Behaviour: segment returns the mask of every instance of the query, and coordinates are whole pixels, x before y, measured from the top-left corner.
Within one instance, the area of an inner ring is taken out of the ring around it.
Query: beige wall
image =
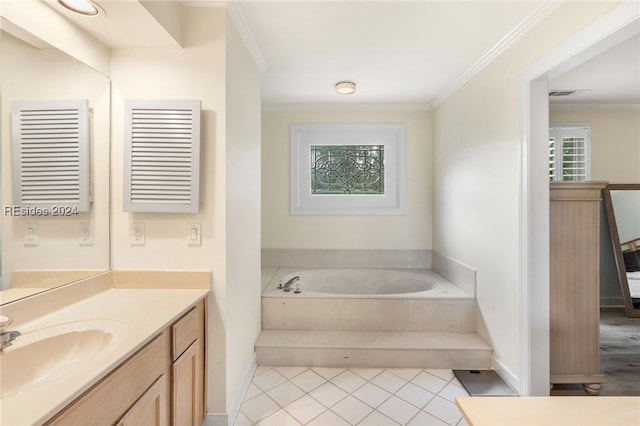
[[[212,294],[209,307],[209,412],[225,414],[253,354],[253,344],[260,326],[259,309],[260,271],[259,250],[260,148],[259,83],[257,70],[251,62],[224,8],[205,8],[184,8],[184,49],[115,49],[111,56],[112,108],[112,268],[117,269],[208,269],[213,271]],[[122,211],[123,111],[124,99],[195,99],[202,101],[200,213],[195,214],[172,214],[130,213]],[[187,225],[190,221],[202,223],[202,247],[187,247]],[[129,238],[132,221],[145,223],[146,242],[144,246],[131,246]],[[238,82],[246,78],[247,87],[241,87]]]
[[[261,126],[260,75],[235,26],[229,20],[226,29],[226,162],[225,166],[226,194],[226,234],[227,306],[226,317],[227,339],[227,398],[239,398],[238,386],[252,358],[255,342],[261,330],[260,268],[261,264],[260,238],[261,222]]]
[[[551,109],[550,114],[550,123],[587,123],[591,125],[592,167],[592,179],[608,181],[612,183],[640,183],[640,109],[597,109],[555,110]]]
[[[520,365],[521,356],[520,311],[520,233],[519,222],[520,184],[519,155],[521,132],[520,78],[526,68],[561,44],[577,32],[615,7],[615,3],[569,2],[561,6],[434,110],[434,250],[477,269],[477,295],[481,319],[486,325],[489,339],[493,345],[495,361],[518,385],[523,372]],[[538,214],[548,215],[548,211],[542,211]]]
[[[426,111],[298,111],[267,111],[262,114],[262,248],[346,249],[430,249],[432,241],[431,214],[432,168],[431,113]],[[289,125],[296,123],[406,123],[407,143],[406,187],[407,211],[406,216],[292,216],[289,212]]]

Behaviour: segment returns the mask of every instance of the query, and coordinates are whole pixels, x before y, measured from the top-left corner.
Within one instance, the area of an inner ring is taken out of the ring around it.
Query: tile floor
[[[295,425],[330,426],[356,425],[369,426],[391,426],[398,425],[421,426],[458,426],[467,425],[454,403],[456,396],[467,396],[466,392],[450,370],[409,368],[372,368],[272,367],[258,366],[235,424],[236,426],[263,425],[282,426]]]

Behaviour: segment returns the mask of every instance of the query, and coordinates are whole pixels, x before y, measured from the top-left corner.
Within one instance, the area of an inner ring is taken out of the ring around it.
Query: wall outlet
[[[131,245],[136,245],[143,246],[145,243],[145,226],[143,222],[133,222],[132,226],[131,241]]]
[[[92,246],[93,244],[93,236],[91,230],[91,222],[80,222],[80,246]]]

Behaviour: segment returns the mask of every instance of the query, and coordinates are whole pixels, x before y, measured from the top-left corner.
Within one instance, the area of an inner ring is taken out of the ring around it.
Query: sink
[[[125,323],[113,320],[85,320],[64,323],[32,330],[20,330],[22,334],[0,354],[0,399],[7,399],[66,378],[74,374],[80,374],[90,369],[111,352],[128,328]]]

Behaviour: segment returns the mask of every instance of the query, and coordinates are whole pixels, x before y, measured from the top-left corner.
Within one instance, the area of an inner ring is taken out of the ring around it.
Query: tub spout
[[[296,276],[292,278],[285,283],[282,289],[286,292],[292,291],[291,290],[291,288],[294,283],[300,279],[300,277],[298,276]]]

